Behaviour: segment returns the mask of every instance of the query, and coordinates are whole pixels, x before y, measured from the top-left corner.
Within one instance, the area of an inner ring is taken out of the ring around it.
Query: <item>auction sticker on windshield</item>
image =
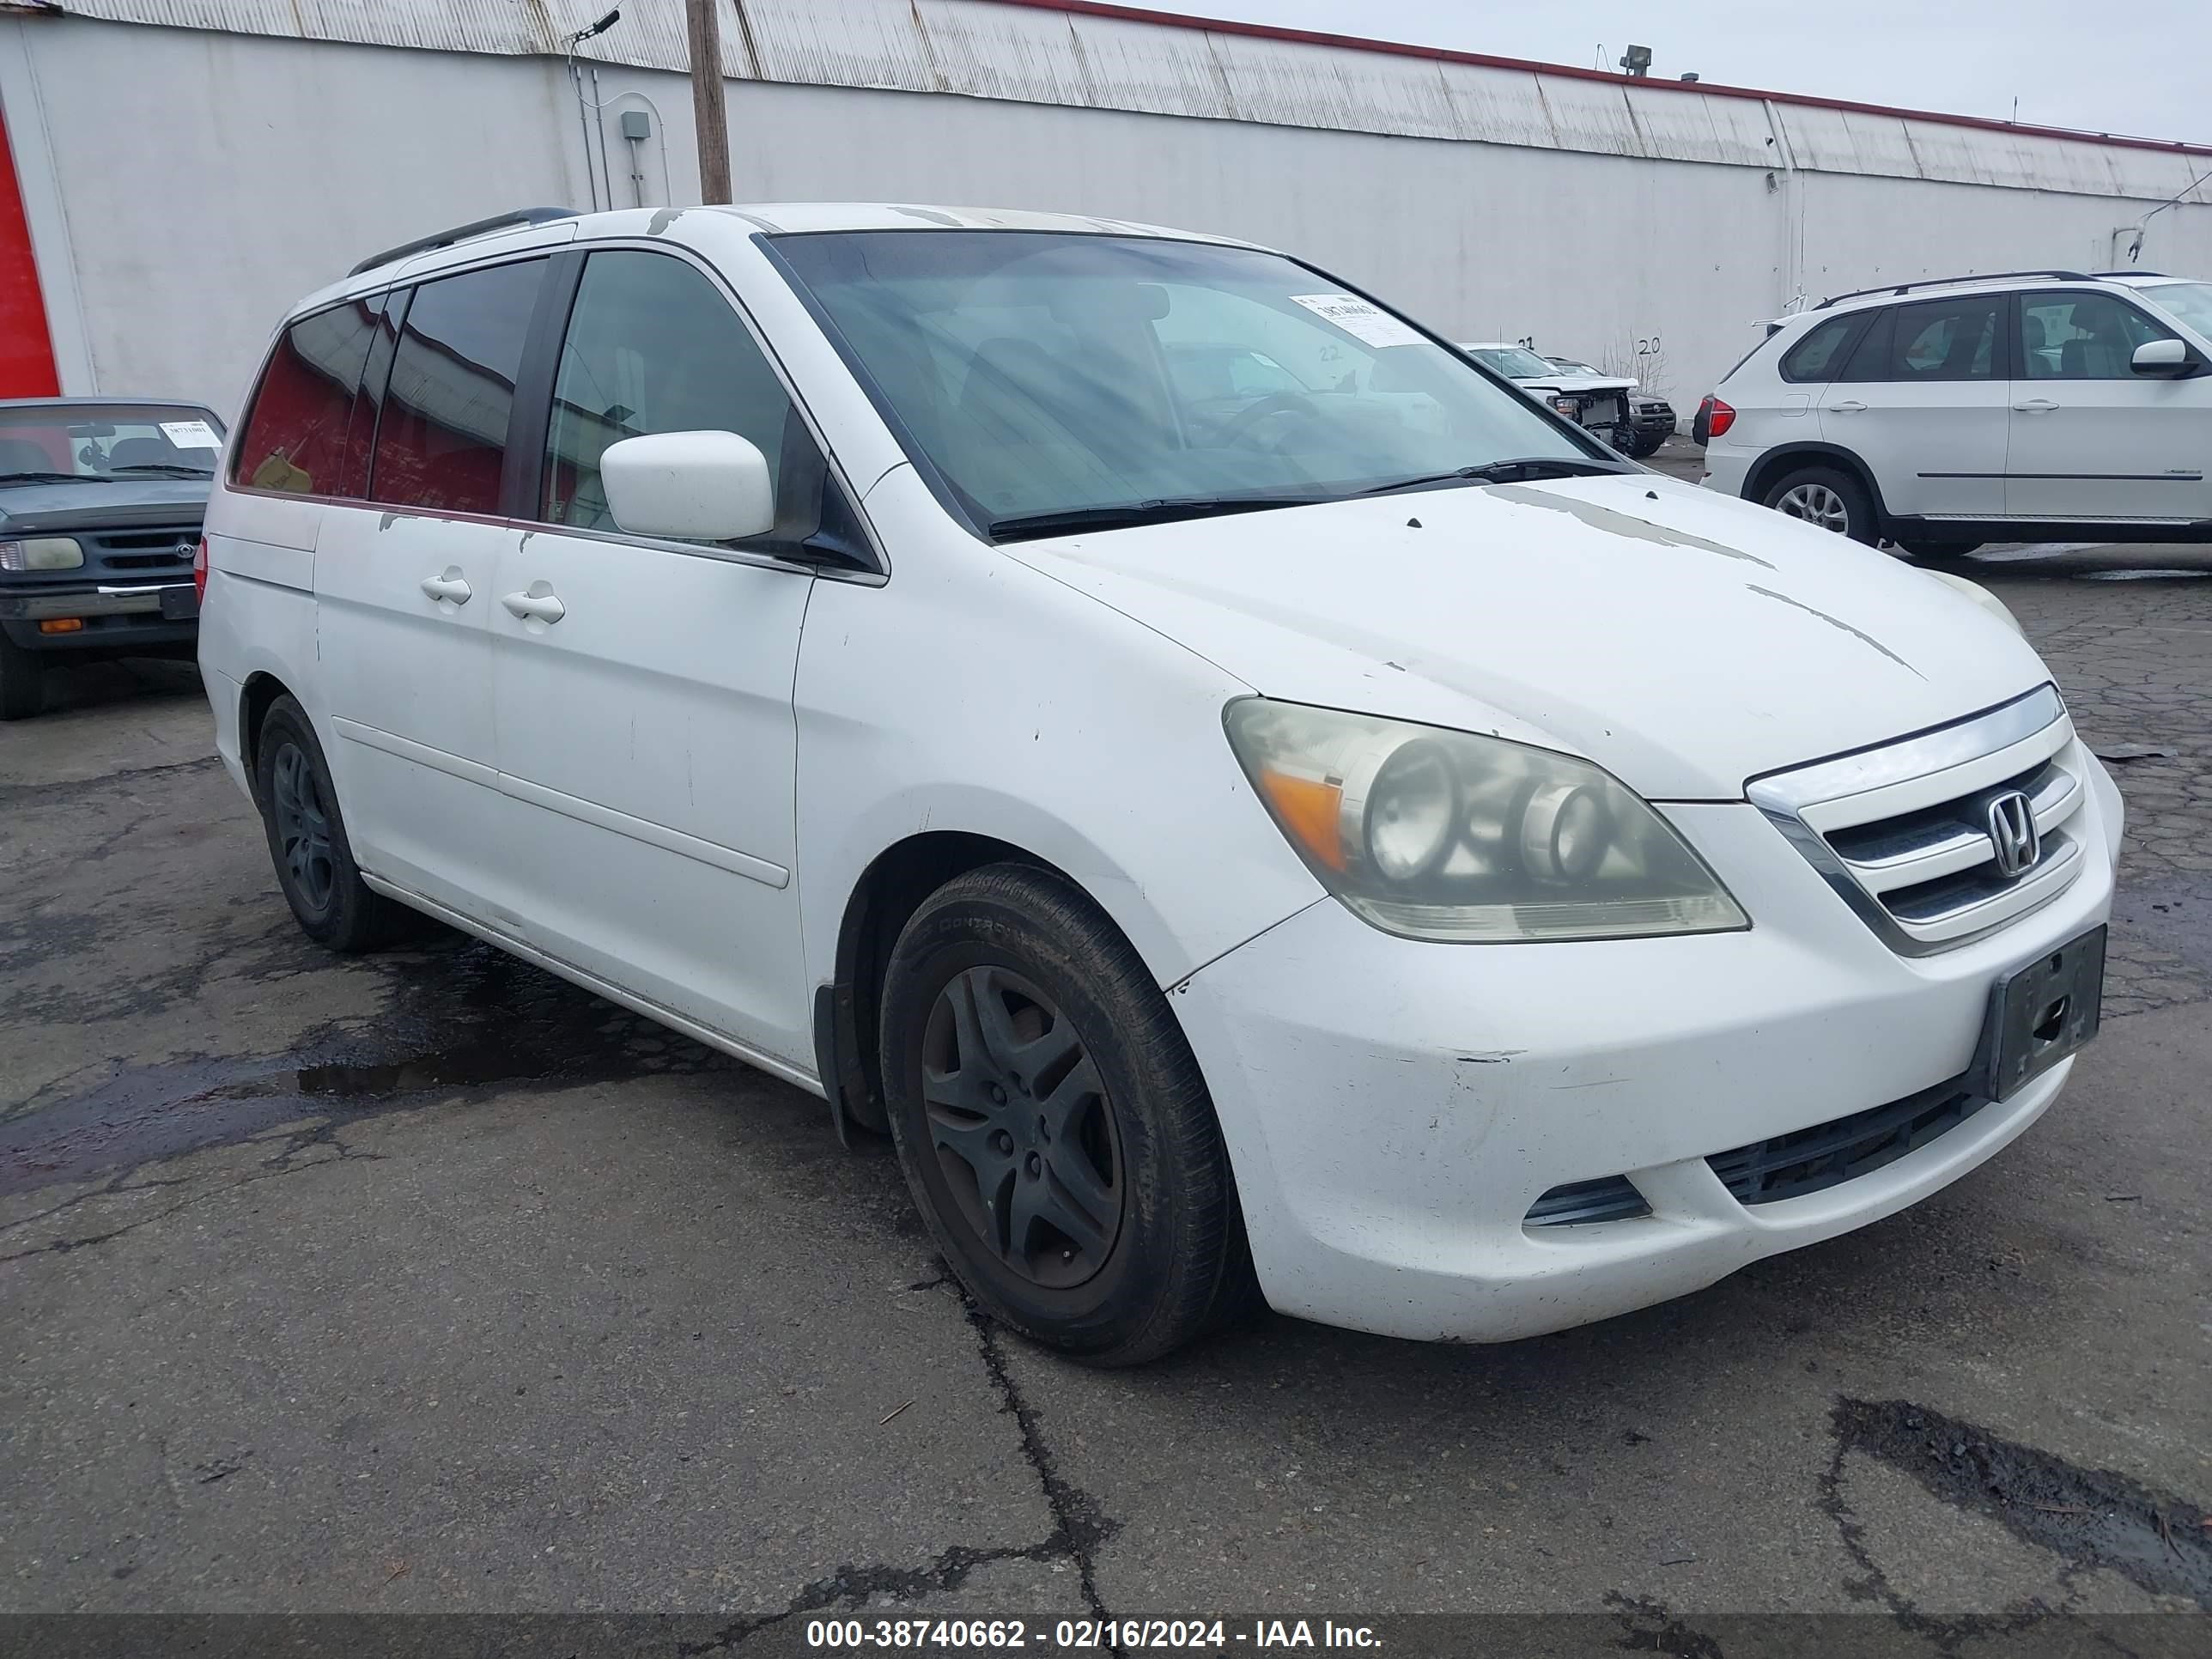
[[[220,449],[221,440],[207,422],[200,420],[158,422],[161,430],[176,448],[200,448]]]
[[[1370,302],[1354,295],[1339,293],[1289,296],[1292,301],[1340,327],[1370,346],[1385,347],[1425,343],[1425,337],[1409,325],[1382,311]]]

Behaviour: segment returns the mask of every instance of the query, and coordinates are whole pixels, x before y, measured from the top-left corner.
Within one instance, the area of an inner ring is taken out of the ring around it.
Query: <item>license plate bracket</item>
[[[1977,1093],[1999,1102],[2086,1045],[2100,1028],[2107,929],[2101,925],[2000,975],[1992,988],[1989,1013],[1976,1070]]]

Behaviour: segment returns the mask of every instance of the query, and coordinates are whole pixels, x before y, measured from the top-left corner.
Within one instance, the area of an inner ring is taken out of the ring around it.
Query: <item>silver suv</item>
[[[1957,556],[1986,541],[2081,538],[2158,542],[2212,540],[2212,283],[2137,271],[2093,275],[2055,270],[1911,283],[1833,297],[1778,323],[1699,407],[1692,434],[1707,447],[1705,483],[1870,544],[1887,538],[1915,557]]]

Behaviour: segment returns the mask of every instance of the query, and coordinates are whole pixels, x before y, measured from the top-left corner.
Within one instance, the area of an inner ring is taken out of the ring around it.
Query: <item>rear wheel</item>
[[[271,705],[261,726],[256,752],[256,781],[270,851],[281,888],[304,933],[334,952],[352,953],[374,948],[401,935],[412,924],[412,912],[368,888],[353,858],[325,759],[303,708],[288,695]]]
[[[44,668],[38,654],[21,647],[0,633],[0,720],[16,720],[40,714],[45,705]]]
[[[1128,944],[1086,897],[1049,873],[1011,863],[970,872],[939,890],[908,921],[892,951],[884,981],[880,1060],[894,1139],[910,1188],[944,1256],[969,1291],[996,1318],[1034,1340],[1097,1365],[1140,1364],[1181,1346],[1247,1307],[1255,1296],[1231,1174],[1203,1078],[1165,1000]]]
[[[1864,486],[1852,476],[1831,467],[1803,467],[1787,472],[1767,488],[1763,504],[1786,515],[1871,545],[1880,539],[1871,501]]]

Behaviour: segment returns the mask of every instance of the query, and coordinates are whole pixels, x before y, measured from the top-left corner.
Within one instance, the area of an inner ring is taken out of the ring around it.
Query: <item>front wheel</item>
[[[894,1139],[909,1187],[945,1260],[971,1295],[994,1317],[1041,1343],[1096,1365],[1133,1364],[1164,1355],[1243,1310],[1255,1295],[1232,1176],[1203,1078],[1164,998],[1131,946],[1085,896],[1048,872],[1007,863],[961,875],[927,900],[902,932],[885,972],[879,1057]]]
[[[41,713],[45,705],[44,668],[38,654],[21,647],[0,633],[0,720],[11,721],[29,718]]]
[[[1880,538],[1869,494],[1858,479],[1832,467],[1804,467],[1788,472],[1770,485],[1764,497],[1764,504],[1787,515],[1870,545]]]

